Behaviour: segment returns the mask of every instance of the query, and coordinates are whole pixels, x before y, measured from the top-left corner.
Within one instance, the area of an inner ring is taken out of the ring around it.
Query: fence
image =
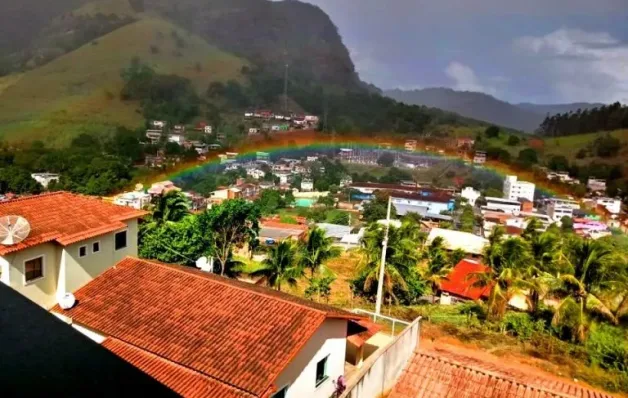
[[[381,396],[393,387],[401,374],[407,363],[414,353],[418,346],[421,317],[410,323],[379,315],[363,310],[354,310],[354,312],[369,315],[376,319],[383,319],[387,321],[394,321],[393,326],[397,324],[404,324],[408,326],[393,339],[391,343],[379,349],[366,359],[361,367],[347,382],[347,388],[340,398],[376,398]]]

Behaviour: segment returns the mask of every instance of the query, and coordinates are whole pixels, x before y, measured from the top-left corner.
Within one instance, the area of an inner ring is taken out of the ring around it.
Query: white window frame
[[[23,262],[23,266],[22,270],[23,276],[23,282],[24,286],[28,286],[33,284],[45,278],[46,276],[46,256],[47,255],[43,254],[42,255],[38,255],[31,258],[25,259]],[[26,263],[33,260],[38,259],[38,258],[42,258],[42,276],[31,280],[29,281],[26,280]]]
[[[129,247],[128,236],[128,229],[124,229],[126,230],[119,231],[114,233],[114,251],[116,252],[127,249]],[[126,236],[126,244],[124,247],[117,249],[115,248],[116,244],[116,235],[124,232]]]
[[[325,360],[324,371],[324,377],[320,382],[316,380],[316,373],[315,376],[315,388],[317,389],[319,388],[327,382],[330,378],[329,374],[328,373],[328,368],[330,355],[329,354],[315,362],[316,364],[315,372],[318,367],[318,365],[321,361]]]
[[[78,257],[81,258],[87,257],[89,254],[89,250],[88,245],[83,245],[78,248]],[[81,256],[81,249],[85,248],[85,255]]]
[[[95,241],[91,243],[91,250],[92,254],[96,254],[101,252],[101,242],[99,241]],[[98,244],[98,249],[96,252],[94,249],[94,245],[97,244]]]

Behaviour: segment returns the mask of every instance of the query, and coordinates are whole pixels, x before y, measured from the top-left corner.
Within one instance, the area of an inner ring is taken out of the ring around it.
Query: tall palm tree
[[[341,249],[333,246],[333,239],[326,236],[325,231],[316,227],[309,231],[305,241],[301,248],[302,255],[301,256],[302,265],[306,268],[310,269],[312,279],[317,271],[322,273],[325,271],[324,267],[326,262],[341,255]]]
[[[430,284],[432,290],[433,304],[437,293],[441,288],[442,282],[446,280],[452,268],[450,260],[444,249],[444,239],[441,237],[436,237],[423,253],[422,257],[425,261],[424,266],[420,269],[419,274],[423,280]]]
[[[186,197],[180,191],[170,191],[155,197],[152,218],[156,224],[162,224],[168,222],[177,222],[184,218],[189,212],[189,203]]]
[[[611,249],[601,242],[577,238],[571,242],[568,260],[572,268],[572,273],[559,275],[557,281],[556,292],[563,297],[555,313],[552,323],[556,325],[565,324],[569,313],[574,314],[569,325],[576,340],[583,342],[586,338],[588,319],[588,314],[595,313],[617,325],[617,318],[601,298],[601,294],[625,283],[625,269],[623,273],[617,266],[619,261],[613,258]]]
[[[268,286],[281,291],[282,285],[296,286],[298,279],[302,277],[304,273],[303,269],[300,265],[297,256],[297,247],[292,240],[284,240],[276,246],[271,248],[267,259],[255,270],[250,274],[255,277],[258,276],[263,278]]]
[[[389,234],[388,248],[386,254],[383,285],[384,295],[398,301],[394,292],[395,288],[402,290],[407,290],[406,279],[412,270],[420,261],[420,253],[417,248],[417,242],[411,238],[415,230],[408,226],[404,228],[403,223],[401,228],[390,227]],[[365,277],[363,288],[364,292],[371,292],[378,283],[382,252],[382,244],[385,232],[385,227],[375,224],[369,228],[362,239],[360,250],[362,257],[358,272]]]

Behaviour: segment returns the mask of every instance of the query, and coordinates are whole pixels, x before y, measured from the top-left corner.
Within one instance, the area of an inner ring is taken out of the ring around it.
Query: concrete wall
[[[364,361],[363,366],[347,382],[347,389],[340,398],[376,398],[386,393],[393,388],[410,358],[411,358],[417,347],[419,337],[420,319],[417,319],[401,333],[388,345],[379,349]]]
[[[339,320],[331,319],[325,321],[321,327],[307,343],[290,364],[274,382],[278,389],[288,386],[286,398],[297,398],[309,397],[317,398],[327,398],[331,396],[335,389],[333,382],[344,373],[347,325],[347,320]],[[320,385],[316,387],[316,366],[319,361],[328,356],[327,371],[328,378]]]

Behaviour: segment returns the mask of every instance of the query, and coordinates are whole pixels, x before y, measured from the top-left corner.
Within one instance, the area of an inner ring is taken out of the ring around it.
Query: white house
[[[605,192],[606,190],[606,180],[601,179],[597,179],[592,177],[588,179],[587,184],[587,188],[593,192]]]
[[[56,307],[52,310],[57,316],[109,350],[157,379],[183,397],[249,397],[328,398],[334,393],[336,381],[344,375],[348,338],[367,331],[362,316],[258,286],[250,285],[187,267],[157,263],[128,257],[75,293],[78,303],[66,310]]]
[[[487,155],[486,152],[480,151],[476,151],[474,155],[473,162],[475,164],[481,165],[485,164],[487,159]]]
[[[547,215],[554,221],[559,222],[564,216],[568,217],[573,218],[574,207],[554,202],[550,202],[546,208]]]
[[[163,129],[165,126],[166,128],[167,122],[165,121],[153,120],[152,122],[151,120],[151,126],[156,129]]]
[[[492,197],[486,197],[486,206],[482,207],[486,210],[500,211],[511,214],[518,214],[521,210],[521,204],[518,200],[514,200]]]
[[[280,172],[278,173],[274,173],[279,179],[279,183],[282,184],[288,184],[292,175],[291,173],[284,172]]]
[[[621,200],[605,197],[604,198],[600,198],[596,199],[596,204],[605,207],[609,212],[613,214],[617,214],[621,213],[621,204],[622,204]]]
[[[412,212],[420,214],[425,214],[430,213],[436,215],[440,215],[441,212],[450,211],[454,210],[454,200],[450,195],[442,194],[412,194],[397,192],[391,192],[391,198],[392,204],[396,207],[399,215],[403,215]]]
[[[523,198],[533,202],[534,200],[535,188],[535,184],[528,182],[522,181],[518,181],[517,176],[508,175],[505,180],[503,187],[504,197],[505,199],[516,200]]]
[[[404,146],[405,150],[409,152],[413,152],[416,151],[417,145],[417,141],[415,140],[410,140],[406,141]]]
[[[175,143],[179,145],[183,145],[185,139],[183,134],[182,134],[173,133],[168,135],[168,142],[170,142]]]
[[[473,255],[481,255],[485,246],[488,244],[488,240],[480,236],[469,233],[459,231],[437,228],[433,228],[430,232],[426,241],[426,244],[431,244],[433,240],[439,237],[443,237],[445,248],[452,251],[460,249],[464,251],[465,253]]]
[[[312,192],[314,189],[314,184],[313,180],[309,179],[303,179],[301,183],[301,189],[299,189],[303,192]]]
[[[481,195],[481,193],[473,188],[474,187],[465,187],[462,191],[461,193],[461,197],[467,200],[467,201],[471,206],[475,206],[476,201]]]
[[[213,129],[212,126],[207,125],[205,126],[204,127],[204,133],[207,134],[211,134],[213,133]]]
[[[47,188],[50,183],[54,181],[58,182],[60,178],[60,174],[48,173],[35,173],[31,174],[32,178],[45,188]]]
[[[257,128],[249,128],[248,134],[251,135],[257,135],[259,133],[259,129]]]
[[[0,203],[0,222],[7,222],[7,216],[20,216],[30,224],[30,231],[20,243],[11,244],[6,241],[0,242],[0,282],[4,283],[41,306],[47,308],[52,307],[60,297],[81,287],[125,257],[131,255],[137,255],[138,219],[147,213],[130,208],[117,206],[97,199],[63,192],[57,192],[24,198]]]
[[[253,169],[248,169],[247,171],[247,175],[257,180],[264,178],[265,174],[266,173],[262,170],[255,168]]]
[[[151,195],[147,193],[135,191],[127,192],[119,195],[115,198],[113,203],[120,206],[124,206],[133,208],[139,210],[145,209],[151,202]]]

